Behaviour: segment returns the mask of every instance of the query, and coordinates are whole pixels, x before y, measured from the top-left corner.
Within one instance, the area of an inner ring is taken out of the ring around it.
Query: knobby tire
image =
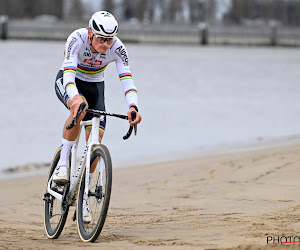
[[[90,196],[88,198],[92,216],[92,223],[86,224],[83,222],[82,209],[85,185],[85,174],[86,176],[85,165],[83,171],[79,185],[80,189],[78,193],[76,214],[77,218],[77,226],[79,235],[82,241],[87,242],[94,242],[98,237],[104,225],[109,205],[111,192],[112,182],[112,166],[111,159],[109,151],[105,145],[101,144],[96,146],[92,149],[91,154],[90,162],[91,166],[95,159],[99,158],[103,160],[97,165],[104,164],[104,173],[105,177],[103,179],[105,182],[105,187],[103,187],[103,192],[104,196],[100,199],[94,196]],[[99,175],[96,171],[89,186],[89,192],[95,192],[95,187],[99,182]],[[93,205],[98,206],[96,205],[102,206],[101,208],[91,209]],[[95,182],[96,181],[95,185],[91,182]]]
[[[59,218],[57,224],[53,226],[51,222],[51,218],[50,211],[51,203],[50,203],[45,200],[44,205],[44,223],[45,231],[48,237],[49,238],[53,239],[57,239],[60,235],[63,229],[68,215],[69,208],[68,205],[63,213],[62,211],[64,210],[60,210],[61,214],[58,214]],[[59,147],[54,156],[50,167],[48,176],[47,180],[46,189],[47,191],[47,188],[48,182],[52,175],[55,169],[60,158],[61,147]],[[52,195],[48,194],[51,201],[54,202],[58,201],[57,199],[52,196]],[[60,209],[61,207],[62,203],[60,201]]]

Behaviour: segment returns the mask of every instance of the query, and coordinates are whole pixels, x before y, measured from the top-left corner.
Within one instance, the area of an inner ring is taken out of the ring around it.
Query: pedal
[[[64,190],[64,186],[56,185],[51,188],[54,192],[60,193],[59,194],[63,195]]]
[[[53,184],[54,183],[59,186],[63,186],[68,185],[66,184],[70,181],[64,180],[53,180]]]

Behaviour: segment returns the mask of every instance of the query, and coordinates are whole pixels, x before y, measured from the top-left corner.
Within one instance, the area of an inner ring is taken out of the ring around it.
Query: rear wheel
[[[110,154],[106,146],[101,144],[96,146],[92,149],[90,161],[91,166],[97,163],[96,168],[90,180],[89,185],[88,194],[86,198],[84,193],[85,187],[85,180],[86,174],[85,167],[82,174],[80,184],[80,189],[78,194],[77,205],[77,225],[79,234],[82,241],[87,242],[94,242],[98,237],[104,225],[109,205],[111,191],[112,181],[112,166]],[[84,207],[85,199],[88,203],[90,218],[88,222],[84,218],[85,209]]]
[[[65,224],[68,213],[69,208],[66,203],[59,200],[47,192],[47,187],[46,188],[46,192],[44,196],[44,225],[46,233],[48,238],[55,239],[59,237],[62,231]],[[47,182],[47,186],[49,180],[51,177],[55,169],[60,158],[61,146],[56,152],[53,159],[50,167]],[[53,190],[63,195],[63,193],[67,193],[68,189],[68,185],[64,186],[58,186],[53,182],[51,182],[50,187]]]

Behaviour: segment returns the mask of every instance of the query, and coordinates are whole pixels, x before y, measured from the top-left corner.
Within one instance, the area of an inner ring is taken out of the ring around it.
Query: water
[[[138,136],[123,142],[122,136],[127,132],[128,122],[114,118],[108,118],[105,136],[103,142],[111,150],[114,166],[125,166],[178,158],[183,157],[193,152],[201,154],[207,148],[252,142],[298,134],[300,127],[300,90],[299,49],[244,47],[188,47],[127,44],[132,72],[139,95],[139,108],[143,117],[143,121],[138,128]],[[56,74],[62,63],[64,42],[12,41],[1,42],[0,77],[1,90],[0,94],[2,113],[0,128],[1,147],[0,154],[1,158],[0,169],[32,162],[49,162],[60,143],[63,123],[69,113],[57,99],[53,87]],[[106,79],[105,95],[107,111],[117,113],[127,113],[127,106],[114,64],[110,64],[105,73]]]

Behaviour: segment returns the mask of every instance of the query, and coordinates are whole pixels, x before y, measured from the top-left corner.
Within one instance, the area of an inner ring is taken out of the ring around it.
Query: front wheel
[[[109,205],[112,182],[112,166],[110,154],[106,146],[101,144],[94,147],[91,152],[90,165],[92,170],[94,168],[93,173],[87,178],[90,178],[88,191],[88,195],[85,195],[86,172],[84,167],[80,182],[80,188],[77,201],[77,225],[79,234],[82,241],[87,242],[94,242],[98,237],[104,225]]]
[[[48,237],[48,238],[55,239],[59,237],[62,231],[66,221],[68,213],[69,207],[61,201],[57,199],[53,196],[47,193],[47,186],[46,188],[46,192],[44,196],[44,223],[45,231]],[[48,176],[47,180],[47,184],[53,173],[55,169],[60,158],[61,146],[56,152],[53,159],[50,167]],[[61,194],[67,191],[65,189],[69,187],[61,187],[56,185],[55,183],[51,182],[50,187],[53,190]]]

